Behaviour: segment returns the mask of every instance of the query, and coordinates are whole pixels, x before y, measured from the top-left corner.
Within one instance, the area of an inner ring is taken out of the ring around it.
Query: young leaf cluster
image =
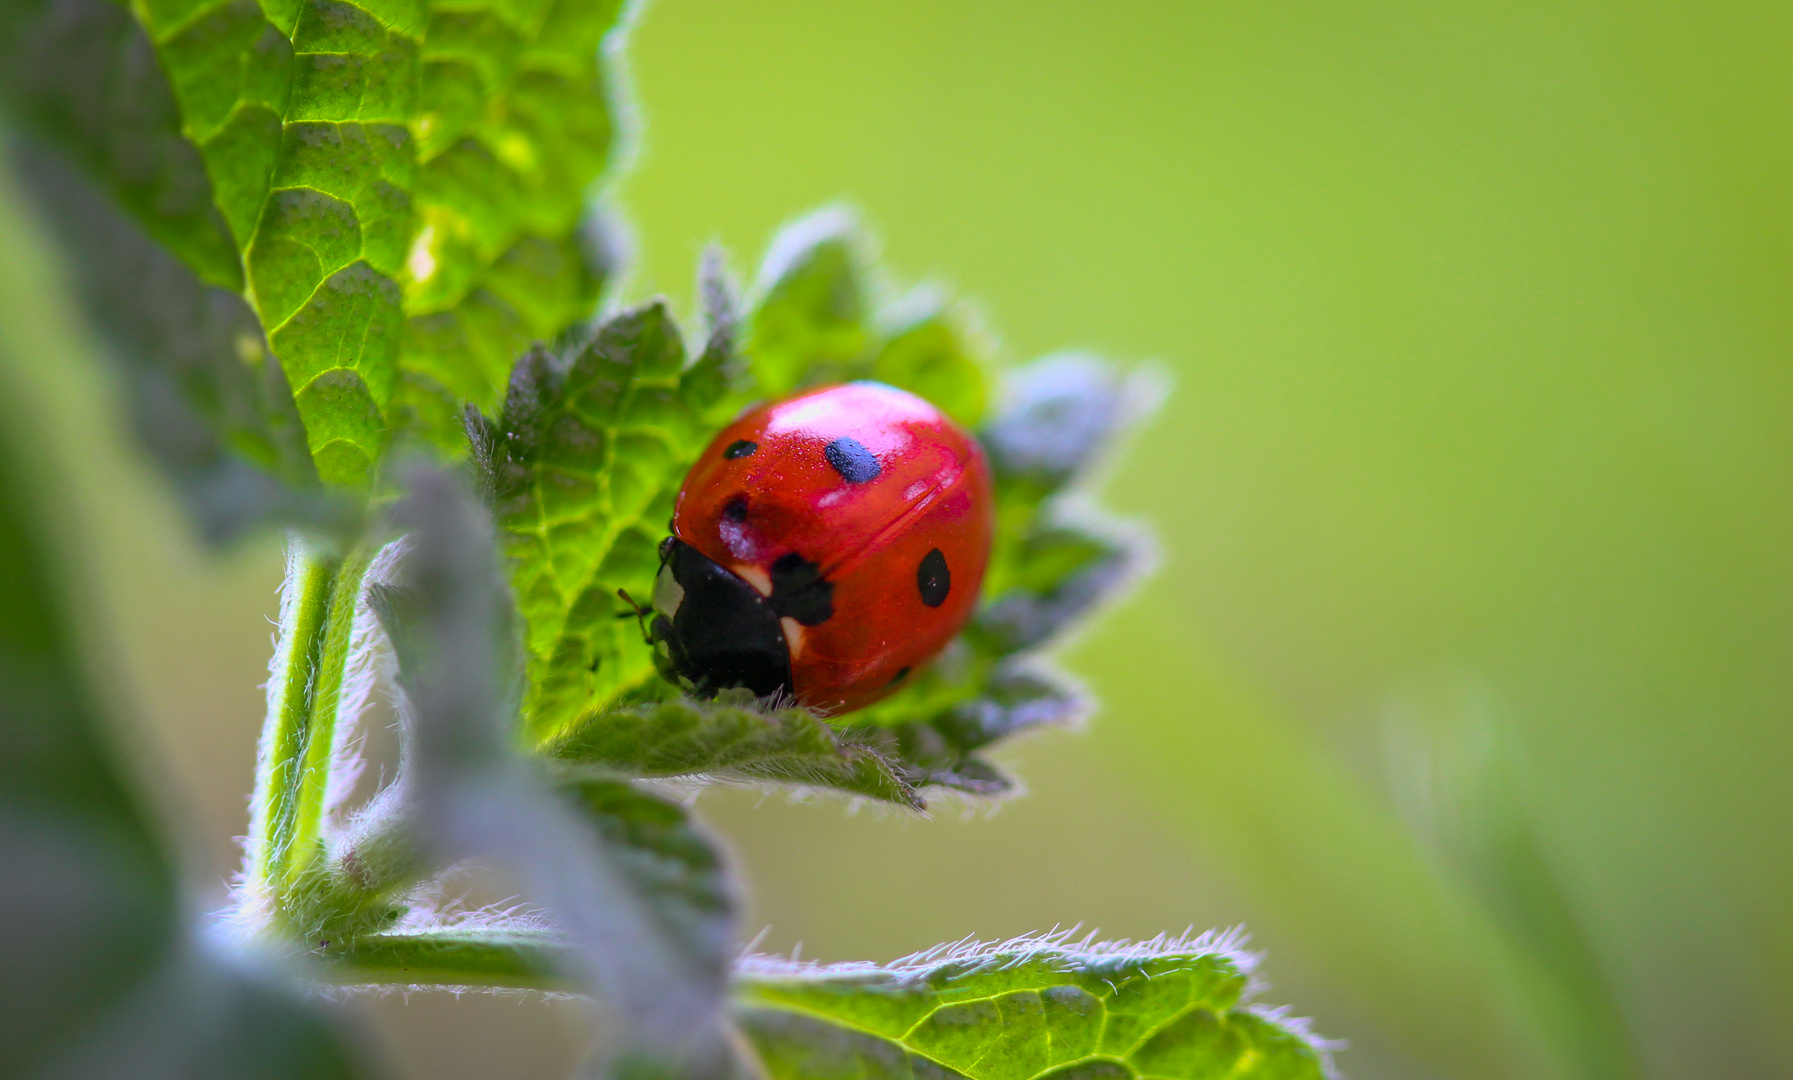
[[[1087,700],[1042,654],[1140,568],[1143,539],[1090,507],[1087,481],[1118,432],[1150,402],[1150,381],[1086,357],[1054,356],[998,374],[965,313],[929,289],[900,293],[881,277],[851,216],[825,210],[782,231],[744,298],[713,251],[700,272],[703,335],[687,336],[664,300],[596,315],[614,266],[590,192],[616,154],[617,111],[607,69],[625,14],[614,0],[23,0],[0,9],[0,102],[13,133],[9,157],[71,257],[73,285],[124,374],[137,429],[211,537],[270,520],[294,527],[235,928],[334,983],[572,988],[600,1004],[617,1032],[598,1064],[613,1071],[717,1078],[738,1072],[728,1016],[752,1039],[767,1075],[1003,1079],[1319,1075],[1324,1057],[1299,1026],[1239,1004],[1245,968],[1225,943],[1203,939],[1120,946],[1052,939],[935,952],[889,968],[730,963],[738,910],[724,857],[686,809],[655,786],[670,779],[823,789],[921,812],[930,790],[996,797],[1015,786],[985,753],[1006,736],[1079,718]],[[649,596],[679,483],[712,432],[752,402],[853,378],[877,380],[923,395],[978,435],[996,476],[997,540],[973,624],[896,696],[837,719],[738,691],[695,700],[657,676],[630,596]],[[27,778],[43,752],[131,843],[118,867],[92,844],[80,849],[96,869],[137,874],[141,904],[83,933],[136,973],[166,954],[211,994],[231,980],[189,955],[171,927],[171,872],[124,786],[108,771],[41,595],[3,598],[0,666],[50,677],[20,704],[31,726],[8,764]],[[525,914],[445,910],[432,900],[448,868],[470,860],[501,870],[530,898]],[[358,732],[383,694],[394,702],[404,743],[396,777],[355,804]],[[281,998],[273,1008],[307,1048],[291,1075],[340,1075],[345,1059]],[[0,544],[34,566],[32,544],[0,529]],[[13,467],[0,455],[0,502],[11,510]]]
[[[656,775],[777,778],[918,807],[925,787],[987,797],[1009,791],[1013,783],[979,753],[1000,738],[1035,727],[1072,721],[1086,708],[1082,693],[1038,658],[1041,651],[1138,568],[1144,546],[1138,535],[1093,513],[1075,492],[1121,426],[1149,403],[1149,382],[1088,358],[1056,356],[1013,370],[998,382],[965,317],[928,289],[889,299],[866,254],[868,244],[845,213],[825,210],[788,228],[775,240],[744,317],[717,257],[707,260],[701,286],[711,332],[697,358],[689,359],[671,315],[660,301],[615,315],[559,355],[537,349],[517,364],[501,414],[469,417],[473,444],[512,566],[513,585],[528,623],[530,682],[523,719],[531,742],[558,760],[629,769],[637,755],[651,754]],[[630,596],[648,596],[658,564],[656,549],[685,471],[717,425],[754,400],[813,384],[870,377],[929,396],[980,435],[996,473],[999,522],[984,604],[972,627],[908,687],[884,703],[826,728],[774,703],[671,701],[642,642]]]

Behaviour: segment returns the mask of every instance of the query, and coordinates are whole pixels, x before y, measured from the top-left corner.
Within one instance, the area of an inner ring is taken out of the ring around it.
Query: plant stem
[[[371,557],[366,547],[356,547],[345,557],[331,554],[296,536],[290,541],[276,654],[269,689],[269,704],[259,755],[249,847],[251,889],[279,911],[295,883],[323,854],[322,830],[328,782],[335,746],[336,722],[359,594]]]
[[[488,930],[438,930],[423,932],[361,935],[342,942],[311,941],[324,965],[324,977],[343,984],[484,986],[547,990],[575,988],[560,973],[568,969],[564,955],[566,948],[547,936],[528,932]]]

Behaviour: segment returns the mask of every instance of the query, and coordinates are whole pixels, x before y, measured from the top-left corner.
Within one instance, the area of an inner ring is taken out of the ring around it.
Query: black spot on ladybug
[[[742,439],[732,442],[723,452],[723,456],[727,459],[737,459],[752,455],[758,448],[758,444],[749,440]]]
[[[744,521],[747,515],[748,507],[746,495],[736,495],[725,503],[721,516],[728,521],[738,523]]]
[[[876,478],[881,473],[881,466],[876,456],[861,443],[850,437],[843,436],[832,441],[823,450],[828,463],[850,484],[863,484]]]
[[[950,570],[941,549],[935,548],[922,558],[917,570],[917,585],[922,602],[929,607],[940,607],[950,594],[951,582]]]
[[[833,584],[821,576],[819,565],[792,551],[782,556],[773,563],[771,569],[772,594],[769,600],[772,609],[781,617],[791,617],[803,626],[815,626],[827,621],[833,614],[832,600]]]
[[[906,666],[899,669],[891,680],[889,685],[894,685],[902,681],[909,675],[911,668]]]

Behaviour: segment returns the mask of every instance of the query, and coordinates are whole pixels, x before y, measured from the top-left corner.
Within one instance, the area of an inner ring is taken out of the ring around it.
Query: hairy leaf
[[[502,412],[496,422],[470,416],[475,453],[495,507],[520,608],[527,620],[530,685],[525,721],[537,741],[555,738],[582,713],[603,708],[657,678],[631,608],[616,595],[619,588],[648,595],[658,563],[657,548],[685,470],[709,437],[725,385],[726,351],[709,350],[689,365],[680,332],[661,301],[615,315],[566,357],[535,350],[517,363]]]
[[[748,690],[724,691],[714,703],[681,698],[590,713],[545,751],[552,757],[569,763],[596,764],[639,777],[701,776],[706,778],[769,780],[841,791],[917,809],[922,805],[912,786],[903,780],[879,751],[853,741],[804,709],[762,709]]]
[[[567,946],[568,976],[597,994],[616,1013],[624,1051],[707,1075],[727,1069],[728,1055],[718,1024],[729,925],[715,857],[675,810],[629,789],[596,782],[575,788],[572,801],[546,787],[536,769],[511,748],[517,669],[511,607],[484,513],[449,473],[419,466],[408,470],[409,494],[395,507],[395,521],[413,536],[397,580],[380,591],[378,606],[398,656],[407,746],[393,822],[396,833],[416,838],[436,867],[471,857],[505,871],[545,910]]]
[[[855,964],[822,967],[756,959],[744,962],[737,975],[737,1018],[773,1080],[830,1080],[836,1078],[925,1080],[1032,1080],[1038,1076],[1062,1080],[1244,1080],[1248,1078],[1318,1080],[1330,1073],[1325,1044],[1309,1035],[1303,1024],[1239,1003],[1247,990],[1250,958],[1237,953],[1224,938],[1158,939],[1144,944],[1068,942],[1061,936],[996,944],[945,947],[886,966]]]
[[[735,903],[726,869],[714,844],[680,806],[616,777],[595,777],[562,784],[561,793],[596,830],[605,853],[649,917],[670,940],[682,942],[718,973],[732,948]],[[538,919],[494,919],[474,917],[353,936],[321,949],[327,976],[348,983],[380,983],[408,985],[490,985],[577,989],[581,962],[572,940],[552,924]]]

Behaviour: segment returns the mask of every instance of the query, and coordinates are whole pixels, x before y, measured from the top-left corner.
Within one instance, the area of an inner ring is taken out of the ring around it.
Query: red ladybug
[[[958,632],[973,612],[990,553],[994,516],[989,468],[976,441],[927,401],[880,383],[858,382],[823,388],[755,408],[718,434],[692,467],[678,496],[671,535],[662,542],[648,633],[661,672],[698,693],[743,686],[762,696],[783,692],[818,713],[835,715],[865,706],[895,691]]]

